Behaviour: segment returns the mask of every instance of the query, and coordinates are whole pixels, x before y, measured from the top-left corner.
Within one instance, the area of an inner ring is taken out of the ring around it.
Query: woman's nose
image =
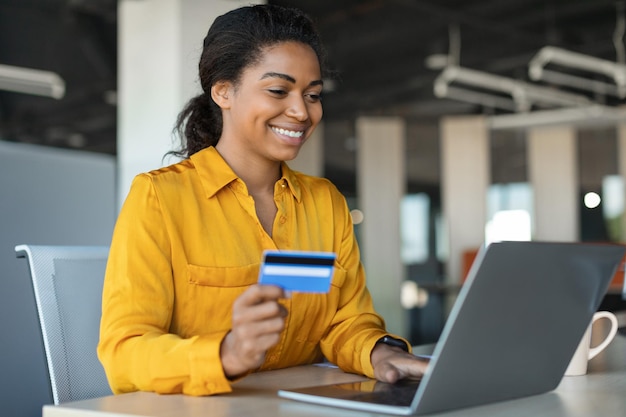
[[[306,104],[302,98],[295,98],[291,100],[287,109],[286,114],[290,117],[294,118],[299,121],[303,121],[307,120],[309,116],[308,111]]]

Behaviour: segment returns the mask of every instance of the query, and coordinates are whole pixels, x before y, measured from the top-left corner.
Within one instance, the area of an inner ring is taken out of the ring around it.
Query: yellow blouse
[[[325,357],[346,371],[373,376],[370,354],[376,341],[386,334],[383,320],[375,311],[368,291],[350,216],[344,197],[329,181],[295,172],[283,164],[282,177],[275,185],[274,197],[278,210],[273,226],[273,238],[266,233],[257,218],[253,201],[245,186],[212,146],[177,164],[136,176],[119,216],[113,236],[103,291],[103,308],[98,353],[114,393],[138,390],[196,395],[206,395],[231,391],[230,381],[224,375],[220,359],[220,344],[231,326],[231,310],[234,300],[250,285],[257,282],[262,252],[266,249],[290,249],[337,252],[337,259],[330,292],[326,294],[295,293],[283,302],[289,313],[280,342],[268,351],[260,371],[312,363]]]

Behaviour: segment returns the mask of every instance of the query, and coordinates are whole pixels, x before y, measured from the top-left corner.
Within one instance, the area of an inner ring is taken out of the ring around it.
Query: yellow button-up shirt
[[[267,235],[256,215],[254,202],[246,187],[214,148],[210,147],[177,164],[137,176],[119,215],[113,236],[103,291],[103,308],[98,353],[114,393],[139,390],[204,395],[231,391],[230,381],[224,375],[220,358],[220,344],[230,328],[233,301],[250,285],[257,282],[262,253],[265,248],[337,252],[337,260],[329,294],[295,293],[283,302],[288,314],[280,342],[268,351],[260,371],[312,363],[325,357],[346,371],[373,376],[370,354],[377,340],[386,334],[383,320],[375,311],[368,291],[350,216],[345,199],[329,181],[290,170],[286,164],[282,164],[282,178],[275,184],[274,198],[278,211],[273,224],[273,237]]]

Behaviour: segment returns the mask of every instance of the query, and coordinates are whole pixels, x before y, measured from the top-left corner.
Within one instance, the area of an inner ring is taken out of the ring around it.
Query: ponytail
[[[169,152],[176,156],[187,158],[199,151],[210,146],[215,146],[220,139],[222,128],[222,119],[221,110],[213,100],[208,93],[203,93],[191,99],[178,116],[175,129],[181,139],[182,148],[176,151]]]

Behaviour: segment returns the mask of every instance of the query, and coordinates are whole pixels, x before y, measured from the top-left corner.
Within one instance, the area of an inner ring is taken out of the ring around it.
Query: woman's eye
[[[269,89],[268,91],[272,94],[279,96],[283,96],[287,94],[286,91],[279,89]]]
[[[321,94],[314,93],[310,93],[305,95],[311,102],[316,102],[321,101]]]

